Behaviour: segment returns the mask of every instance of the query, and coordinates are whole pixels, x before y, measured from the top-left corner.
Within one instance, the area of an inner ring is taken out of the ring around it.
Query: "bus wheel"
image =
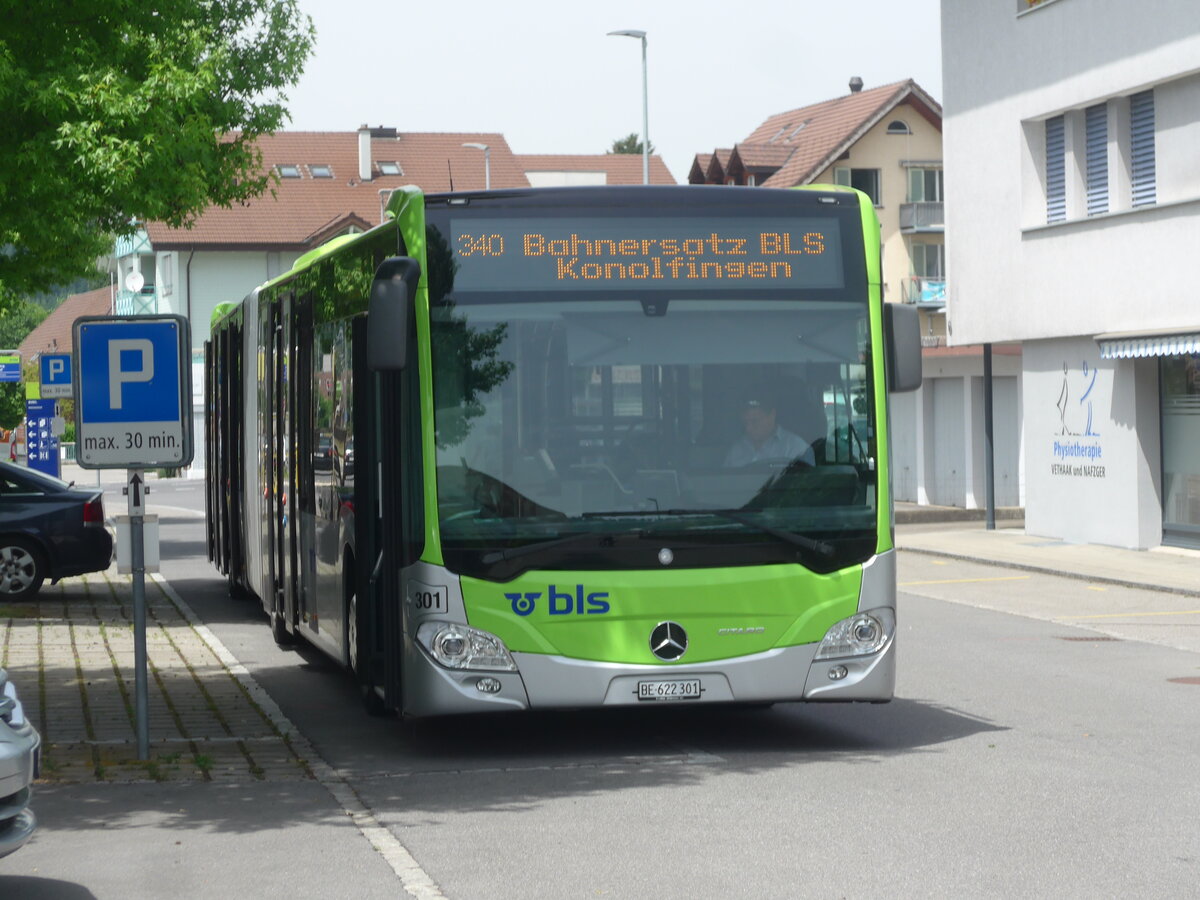
[[[239,601],[249,598],[249,593],[237,580],[232,570],[227,575],[228,594],[231,599]]]
[[[375,688],[360,670],[359,640],[356,592],[351,594],[348,602],[346,636],[350,668],[361,693],[365,710],[371,716],[383,716],[387,711],[379,694]]]
[[[272,637],[277,645],[281,647],[289,647],[295,643],[295,636],[287,630],[284,617],[275,611],[270,614],[270,625]]]

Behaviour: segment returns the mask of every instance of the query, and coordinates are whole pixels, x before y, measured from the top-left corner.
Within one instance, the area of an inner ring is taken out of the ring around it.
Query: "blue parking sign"
[[[72,358],[70,354],[40,354],[40,373],[41,393],[43,398],[59,398],[72,396]]]
[[[180,316],[82,317],[75,324],[77,461],[86,468],[134,468],[187,465],[192,460],[190,338],[187,320]]]

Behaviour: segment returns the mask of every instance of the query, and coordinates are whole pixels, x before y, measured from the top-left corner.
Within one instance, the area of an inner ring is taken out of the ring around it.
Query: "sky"
[[[316,48],[299,83],[287,93],[291,130],[352,131],[365,123],[414,132],[500,132],[517,154],[605,153],[616,139],[642,131],[642,72],[640,40],[606,35],[612,30],[635,29],[647,32],[647,75],[650,142],[678,181],[685,182],[695,153],[733,146],[771,115],[847,94],[850,76],[860,76],[867,88],[912,78],[938,101],[942,99],[939,0],[842,0],[817,3],[810,0],[535,0],[299,0],[317,30]]]

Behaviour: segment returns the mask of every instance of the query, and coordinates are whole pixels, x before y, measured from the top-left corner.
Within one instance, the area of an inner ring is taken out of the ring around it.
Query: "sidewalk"
[[[47,585],[32,599],[0,602],[0,662],[17,685],[29,717],[43,738],[41,783],[288,781],[312,778],[302,739],[286,732],[287,722],[273,713],[274,705],[248,676],[239,676],[236,663],[160,577],[146,579],[150,759],[138,761],[136,744],[132,578],[117,574],[115,565],[108,570]]]
[[[919,513],[897,510],[896,547],[903,551],[922,553],[1080,579],[1098,583],[1166,592],[1200,598],[1200,551],[1163,547],[1143,551],[1092,544],[1074,544],[1061,540],[1025,534],[1022,519],[997,511],[997,528],[989,531],[979,516],[967,516],[962,514],[983,512],[956,510],[938,518],[938,508],[923,507]]]

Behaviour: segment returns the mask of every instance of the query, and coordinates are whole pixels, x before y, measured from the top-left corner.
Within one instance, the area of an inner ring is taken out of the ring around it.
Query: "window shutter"
[[[1105,213],[1109,210],[1108,197],[1108,122],[1107,104],[1099,104],[1085,109],[1086,199],[1088,216]]]
[[[1065,139],[1065,118],[1060,115],[1047,120],[1045,124],[1046,158],[1046,189],[1047,223],[1066,221]]]
[[[1130,96],[1131,128],[1131,160],[1132,206],[1136,207],[1156,204],[1155,113],[1153,89]]]

